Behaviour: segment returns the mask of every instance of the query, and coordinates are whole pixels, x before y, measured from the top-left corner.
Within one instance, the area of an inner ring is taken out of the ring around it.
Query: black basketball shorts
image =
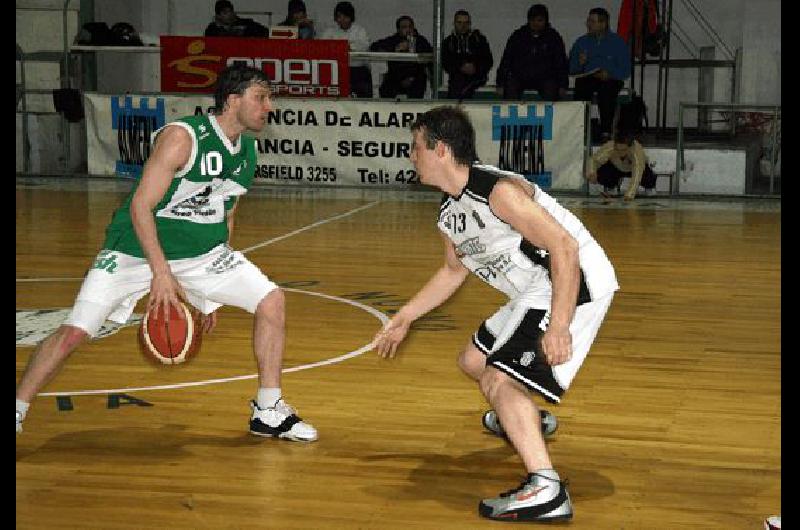
[[[487,356],[486,363],[505,373],[531,390],[539,393],[550,403],[559,403],[586,357],[613,298],[613,293],[602,298],[578,306],[570,326],[573,354],[571,360],[556,366],[549,366],[541,350],[541,338],[547,328],[549,310],[530,308],[521,300],[512,300],[483,322],[473,337],[473,344]]]

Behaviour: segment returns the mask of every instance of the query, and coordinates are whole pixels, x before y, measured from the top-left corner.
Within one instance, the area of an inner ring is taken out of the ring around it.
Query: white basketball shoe
[[[286,403],[283,399],[279,399],[273,407],[260,409],[255,401],[251,401],[252,412],[249,429],[251,433],[258,436],[283,438],[294,441],[311,442],[317,440],[317,432],[315,428],[301,419],[296,413],[295,409]]]

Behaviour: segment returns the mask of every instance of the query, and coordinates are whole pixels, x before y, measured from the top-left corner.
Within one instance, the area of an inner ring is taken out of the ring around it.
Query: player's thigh
[[[64,324],[80,328],[93,338],[107,319],[124,324],[130,316],[138,300],[146,294],[149,288],[152,275],[146,260],[111,251],[103,250],[98,256],[93,267],[85,277],[71,312]]]
[[[277,289],[277,285],[273,282],[256,266],[245,257],[241,252],[233,250],[223,244],[194,262],[173,267],[173,272],[178,280],[185,289],[190,302],[206,314],[214,310],[221,305],[228,305],[240,308],[251,313],[255,313],[261,301],[271,292]]]

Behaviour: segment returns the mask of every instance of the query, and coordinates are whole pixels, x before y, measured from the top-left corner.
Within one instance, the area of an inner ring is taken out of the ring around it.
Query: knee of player
[[[474,379],[478,379],[478,378],[482,372],[485,365],[484,359],[477,359],[470,355],[470,349],[466,348],[457,356],[457,365],[467,375]]]
[[[470,366],[467,355],[467,351],[463,350],[457,357],[457,364],[460,369],[464,372],[468,374],[470,373]]]
[[[285,294],[279,287],[270,292],[262,299],[257,308],[257,313],[262,316],[274,321],[279,321],[283,323],[285,311]]]
[[[48,339],[54,346],[63,352],[69,353],[88,338],[88,334],[82,329],[75,326],[67,325],[61,325]]]

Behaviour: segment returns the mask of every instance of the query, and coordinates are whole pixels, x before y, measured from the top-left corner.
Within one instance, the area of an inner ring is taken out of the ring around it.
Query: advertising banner
[[[279,96],[318,97],[346,97],[350,95],[349,53],[348,42],[343,40],[290,40],[255,38],[207,37],[161,36],[161,92],[212,93],[219,72],[228,65],[242,63],[262,70],[269,76],[274,94]]]
[[[284,98],[274,101],[276,109],[269,114],[264,130],[252,134],[259,154],[255,182],[265,184],[380,187],[416,187],[420,182],[408,157],[411,145],[410,126],[418,115],[435,106],[433,102],[330,101]],[[475,126],[477,153],[482,162],[522,174],[545,189],[576,190],[583,187],[584,127],[585,104],[581,102],[507,104],[486,102],[471,102],[462,104]],[[151,148],[150,133],[164,124],[183,116],[213,112],[213,99],[207,96],[115,96],[86,94],[88,163],[90,174],[137,175]]]

